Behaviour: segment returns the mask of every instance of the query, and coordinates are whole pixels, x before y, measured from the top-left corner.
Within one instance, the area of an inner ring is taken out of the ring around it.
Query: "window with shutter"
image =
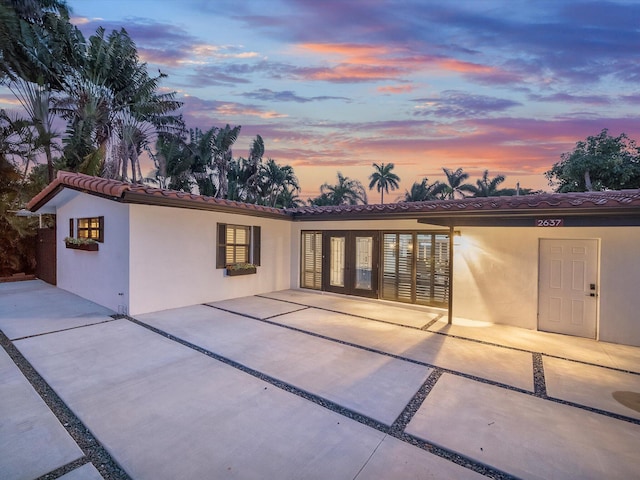
[[[76,238],[92,239],[98,242],[104,242],[104,217],[98,217],[78,218],[77,221]],[[73,218],[70,221],[70,236],[73,237]]]
[[[219,223],[217,226],[217,243],[216,268],[224,268],[231,265],[252,263],[254,265],[260,265],[260,243],[261,229],[257,226],[249,227],[251,226],[232,225]]]

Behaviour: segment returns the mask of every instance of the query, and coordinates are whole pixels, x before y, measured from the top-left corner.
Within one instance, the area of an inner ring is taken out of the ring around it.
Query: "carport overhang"
[[[454,213],[425,215],[417,218],[418,223],[448,227],[534,227],[538,228],[559,227],[593,227],[640,226],[640,214],[626,210],[605,210],[601,209],[591,210],[584,209],[578,213],[574,211],[538,210],[527,212],[518,211],[510,212],[471,212],[467,214]]]

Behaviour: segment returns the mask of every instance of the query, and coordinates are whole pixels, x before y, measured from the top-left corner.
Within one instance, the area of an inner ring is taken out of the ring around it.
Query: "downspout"
[[[453,316],[453,272],[454,250],[454,227],[450,225],[449,230],[449,286],[448,309],[448,324],[452,326]]]

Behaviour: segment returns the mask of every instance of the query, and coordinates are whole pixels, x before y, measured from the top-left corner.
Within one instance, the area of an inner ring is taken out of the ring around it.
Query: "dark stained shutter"
[[[226,258],[226,250],[225,246],[226,240],[226,224],[218,223],[217,226],[217,244],[216,265],[216,269],[225,268]]]
[[[383,271],[382,298],[391,300],[436,306],[444,306],[448,304],[449,292],[449,236],[444,234],[416,232],[412,233],[385,233],[383,237]]]
[[[99,224],[99,235],[97,241],[102,243],[103,241],[104,243],[104,216],[100,216],[99,218],[98,216]]]
[[[252,226],[252,263],[257,266],[261,265],[260,264],[261,258],[260,252],[261,253],[261,226]]]
[[[75,219],[71,218],[69,220],[69,237],[72,238],[74,237],[74,220]]]
[[[301,269],[301,287],[308,288],[320,290],[322,286],[322,232],[302,232],[302,253],[301,260],[302,264]]]

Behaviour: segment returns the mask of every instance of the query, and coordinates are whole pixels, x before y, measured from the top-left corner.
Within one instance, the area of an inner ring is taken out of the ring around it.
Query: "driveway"
[[[459,320],[448,326],[439,311],[299,290],[289,290],[125,318],[87,301],[39,281],[0,284],[0,451],[0,478],[133,479],[292,479],[541,478],[635,478],[640,470],[640,349],[545,333]]]

